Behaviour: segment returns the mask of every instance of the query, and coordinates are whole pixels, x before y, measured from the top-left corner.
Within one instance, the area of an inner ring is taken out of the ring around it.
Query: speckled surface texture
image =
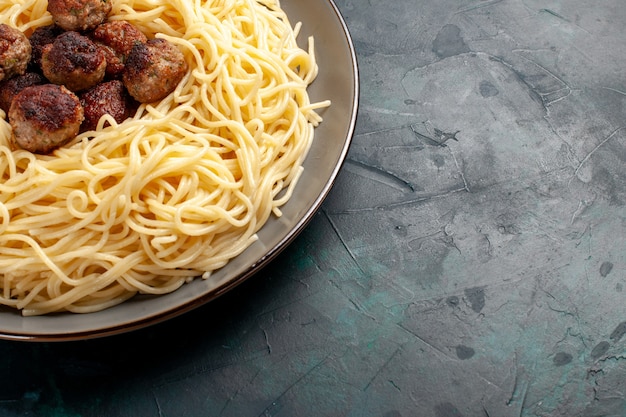
[[[353,145],[336,185],[322,208],[299,238],[260,274],[217,301],[182,317],[133,333],[82,342],[37,344],[0,341],[0,416],[152,416],[157,417],[256,416],[504,417],[531,416],[626,416],[626,208],[626,8],[622,1],[539,0],[337,0],[354,40],[360,66],[361,104]]]

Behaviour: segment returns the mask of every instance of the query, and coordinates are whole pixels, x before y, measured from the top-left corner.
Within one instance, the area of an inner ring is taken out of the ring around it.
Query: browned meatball
[[[83,31],[92,30],[100,24],[105,21],[112,8],[112,0],[49,0],[47,8],[51,15],[55,24],[67,31]]]
[[[147,42],[147,38],[137,27],[126,21],[119,21],[112,21],[103,23],[96,28],[91,35],[98,45],[102,45],[105,51],[107,62],[107,68],[106,73],[109,78],[120,78],[124,69],[124,64],[131,50],[135,43],[143,43]]]
[[[112,116],[117,123],[121,123],[129,117],[136,111],[137,107],[136,103],[131,99],[120,80],[114,80],[101,83],[82,93],[79,97],[84,110],[84,114],[85,118],[81,127],[81,131],[95,130],[100,119],[103,115],[108,114]]]
[[[9,122],[12,128],[12,139],[19,147],[34,153],[46,154],[72,140],[78,133],[83,117],[83,109],[77,96],[63,86],[51,84],[45,84],[25,88],[15,96],[9,111]]]
[[[0,24],[0,80],[7,79],[15,75],[20,75],[25,72],[31,57],[32,49],[28,38],[19,30],[5,24]]]
[[[28,72],[24,74],[16,76],[0,82],[0,108],[5,111],[7,115],[11,104],[14,97],[23,89],[30,86],[44,84],[46,81],[44,77],[38,73]]]
[[[35,29],[29,38],[32,49],[32,54],[31,61],[32,67],[40,71],[42,51],[45,45],[53,43],[57,36],[64,32],[61,28],[55,25],[48,25],[46,26],[42,26]]]
[[[131,96],[140,102],[147,103],[162,99],[174,90],[186,73],[188,66],[181,51],[173,44],[163,39],[158,38],[150,40],[145,43],[135,43],[127,59],[123,76],[123,82]]]
[[[54,84],[61,84],[73,91],[78,91],[92,87],[104,79],[106,65],[106,60],[103,52],[87,37],[76,32],[70,31],[59,35],[52,44],[46,45],[43,49],[41,64],[44,76]]]
[[[112,48],[103,44],[96,42],[97,46],[101,49],[104,54],[107,64],[105,71],[105,78],[112,79],[120,79],[124,69],[124,63]]]

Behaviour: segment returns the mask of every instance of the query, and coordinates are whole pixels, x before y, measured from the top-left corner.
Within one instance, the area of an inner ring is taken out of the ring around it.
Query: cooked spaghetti
[[[313,140],[313,129],[322,119],[316,112],[330,102],[311,103],[306,89],[318,73],[311,38],[306,51],[295,44],[300,25],[292,26],[277,0],[115,0],[109,20],[124,19],[137,26],[149,37],[163,37],[182,49],[190,69],[174,92],[159,102],[140,106],[135,116],[119,124],[109,116],[102,117],[97,130],[83,133],[72,142],[48,155],[36,155],[12,146],[10,124],[0,119],[0,304],[17,308],[26,316],[61,311],[83,313],[101,310],[125,301],[136,294],[162,294],[171,292],[195,277],[207,277],[254,242],[258,229],[287,202],[302,170],[302,163]],[[0,21],[30,34],[38,26],[52,24],[45,0],[0,0]]]

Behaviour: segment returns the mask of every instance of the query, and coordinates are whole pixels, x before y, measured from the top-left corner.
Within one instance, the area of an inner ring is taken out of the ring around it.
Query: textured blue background
[[[0,342],[0,416],[100,416],[165,417],[238,416],[471,417],[556,416],[626,416],[626,309],[624,299],[626,252],[626,9],[622,1],[540,0],[337,0],[355,42],[361,70],[361,106],[353,146],[333,191],[310,225],[289,248],[257,276],[210,305],[170,321],[129,334],[81,342],[44,344]]]

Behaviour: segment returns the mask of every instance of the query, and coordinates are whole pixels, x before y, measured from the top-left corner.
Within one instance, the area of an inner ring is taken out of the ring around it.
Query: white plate
[[[319,208],[332,186],[347,153],[352,137],[357,113],[359,90],[357,63],[351,39],[344,21],[332,0],[282,0],[281,5],[286,12],[292,25],[302,21],[299,43],[306,48],[306,38],[312,34],[315,39],[316,55],[319,67],[318,77],[310,88],[311,101],[330,99],[333,105],[321,113],[325,121],[316,129],[314,142],[304,165],[305,170],[294,192],[293,197],[282,209],[283,215],[280,219],[271,218],[258,233],[259,239],[243,253],[213,275],[210,280],[197,279],[170,294],[154,297],[137,297],[117,306],[100,312],[87,314],[74,314],[66,313],[32,317],[22,317],[16,310],[0,308],[0,338],[6,339],[38,341],[71,340],[90,338],[119,333],[147,326],[176,316],[209,302],[247,279],[284,249],[306,225]]]

